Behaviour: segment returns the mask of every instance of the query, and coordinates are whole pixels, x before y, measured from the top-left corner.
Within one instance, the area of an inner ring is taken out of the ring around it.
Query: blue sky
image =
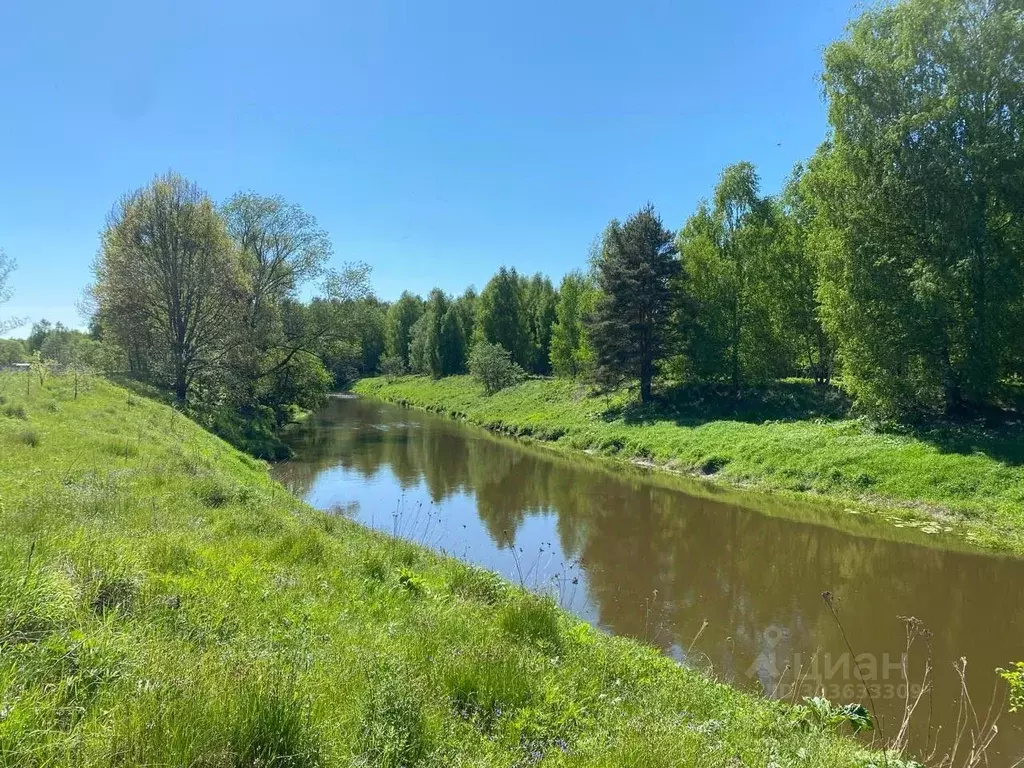
[[[74,305],[87,281],[106,215],[119,196],[171,168],[198,182],[219,202],[240,189],[282,195],[314,214],[333,239],[335,261],[362,260],[372,265],[374,287],[388,300],[407,288],[424,293],[436,284],[451,292],[482,285],[501,263],[555,278],[585,263],[589,243],[611,217],[624,217],[649,199],[670,228],[679,228],[726,164],[747,159],[759,166],[766,192],[776,190],[796,161],[806,158],[825,135],[826,119],[818,79],[823,46],[840,36],[854,9],[850,0],[696,2],[579,0],[536,2],[264,2],[260,0],[83,3],[42,1],[0,5],[0,246],[19,261],[14,298],[0,313],[82,324]]]

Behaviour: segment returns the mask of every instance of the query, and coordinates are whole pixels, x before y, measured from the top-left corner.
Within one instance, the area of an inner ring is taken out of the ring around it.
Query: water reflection
[[[521,446],[428,414],[362,400],[338,399],[289,437],[299,457],[275,470],[279,480],[321,509],[357,502],[355,517],[363,523],[429,544],[538,587],[552,588],[569,609],[611,632],[641,639],[739,686],[784,695],[802,671],[805,693],[824,685],[831,699],[861,700],[860,682],[842,637],[820,594],[829,589],[855,652],[869,663],[861,668],[892,731],[902,710],[900,658],[906,637],[899,616],[917,616],[932,630],[931,653],[936,685],[930,702],[932,725],[948,735],[953,727],[958,683],[951,663],[966,655],[977,707],[986,709],[996,685],[994,668],[1022,657],[1023,561],[924,545],[922,536],[857,521],[840,528],[808,522],[806,512],[769,516],[719,500],[688,495],[664,478],[614,471]],[[1007,764],[1024,750],[1024,736],[1010,715],[1002,720],[995,764]],[[928,652],[920,640],[910,665],[912,684],[918,678]],[[924,714],[913,736],[921,750],[931,739]]]

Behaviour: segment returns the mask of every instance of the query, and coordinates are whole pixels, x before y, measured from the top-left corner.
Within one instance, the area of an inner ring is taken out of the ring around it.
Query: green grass
[[[864,765],[871,759],[854,743],[815,723],[806,710],[753,698],[677,665],[640,644],[603,635],[553,606],[486,573],[308,508],[269,479],[265,465],[238,452],[165,406],[99,381],[76,400],[59,377],[25,397],[19,380],[0,375],[0,394],[17,413],[0,417],[0,761],[2,766],[549,766],[793,766]]]
[[[832,392],[793,381],[734,407],[724,409],[722,399],[706,393],[640,407],[631,403],[626,393],[594,396],[585,387],[566,380],[534,379],[489,397],[470,377],[460,376],[434,381],[425,377],[406,377],[389,382],[380,377],[357,382],[355,392],[387,401],[419,407],[474,423],[492,430],[541,441],[555,447],[652,465],[728,486],[820,499],[878,513],[901,526],[915,526],[930,534],[948,530],[983,545],[1024,554],[1024,429],[1013,425],[998,431],[972,425],[905,434],[875,429],[867,420],[849,418],[847,406]]]

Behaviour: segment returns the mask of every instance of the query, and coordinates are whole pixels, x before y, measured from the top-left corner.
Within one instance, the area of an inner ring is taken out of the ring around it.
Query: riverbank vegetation
[[[679,666],[634,642],[605,636],[560,612],[552,602],[518,591],[495,577],[307,507],[270,480],[262,464],[240,453],[166,406],[97,379],[75,397],[68,377],[55,376],[26,396],[20,376],[0,375],[0,527],[0,764],[23,767],[50,765],[205,765],[209,766],[624,765],[869,765],[873,759],[808,709],[754,699]]]
[[[481,341],[503,346],[517,365],[534,374],[585,378],[612,389],[631,382],[645,404],[662,391],[688,385],[743,402],[746,392],[796,375],[824,385],[838,384],[864,414],[901,424],[1017,420],[1017,411],[1003,395],[1024,377],[1024,188],[1019,125],[1024,112],[1018,44],[1024,32],[1019,14],[1006,4],[945,0],[907,0],[870,9],[850,25],[848,35],[825,50],[823,81],[830,123],[828,138],[808,162],[798,166],[779,194],[765,195],[755,166],[744,161],[727,167],[706,200],[673,233],[650,204],[621,222],[612,219],[594,247],[587,270],[566,275],[558,292],[540,275],[528,278],[503,267],[479,294],[452,299],[435,290],[425,303],[408,294],[389,311],[386,350],[394,366],[438,377],[466,371],[466,348]]]
[[[722,400],[717,392],[702,394],[690,388],[647,405],[636,403],[626,391],[595,393],[588,386],[568,380],[535,378],[489,396],[485,387],[468,375],[435,380],[422,375],[395,379],[377,378],[358,381],[355,392],[389,401],[419,407],[466,420],[493,430],[540,441],[569,450],[590,452],[694,475],[726,485],[819,497],[852,505],[854,511],[874,511],[897,519],[898,524],[919,526],[928,532],[953,531],[979,543],[1024,553],[1020,514],[1024,501],[1024,434],[1018,425],[996,430],[960,426],[925,430],[880,430],[868,420],[849,416],[849,402],[834,390],[821,388],[808,381],[779,382],[769,388],[748,390],[744,401]]]
[[[328,269],[332,245],[313,217],[293,202],[255,193],[240,193],[219,205],[191,181],[169,172],[117,201],[105,225],[90,292],[90,340],[104,346],[103,365],[168,393],[204,424],[258,455],[277,458],[284,448],[273,434],[300,409],[315,407],[329,391],[365,374],[423,373],[438,378],[467,372],[474,345],[500,345],[514,364],[529,374],[581,379],[611,390],[633,386],[643,404],[682,387],[742,403],[749,392],[796,376],[841,389],[860,413],[891,424],[916,425],[1017,422],[1013,390],[1024,378],[1024,154],[1020,150],[1024,70],[1018,50],[1024,24],[1012,4],[966,0],[905,0],[868,9],[825,51],[822,81],[830,128],[825,141],[774,195],[765,193],[754,165],[742,161],[725,168],[707,198],[669,227],[650,203],[621,221],[613,218],[596,240],[583,269],[566,274],[557,289],[549,278],[502,267],[478,293],[472,286],[456,296],[437,287],[424,299],[408,291],[390,305],[371,294],[365,264]],[[10,344],[0,351],[8,359],[49,352]],[[0,294],[11,263],[0,258]],[[64,366],[75,354],[67,347],[55,351]]]

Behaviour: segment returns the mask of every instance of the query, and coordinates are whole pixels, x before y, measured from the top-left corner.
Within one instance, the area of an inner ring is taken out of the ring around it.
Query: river
[[[908,688],[913,698],[928,658],[934,671],[932,691],[922,697],[911,726],[910,752],[920,754],[947,747],[957,727],[960,683],[953,663],[966,657],[969,691],[980,720],[984,720],[994,695],[1001,701],[1004,689],[993,670],[1024,657],[1024,560],[971,550],[960,542],[871,520],[847,511],[815,508],[770,497],[737,496],[660,473],[615,468],[585,457],[569,458],[423,412],[367,400],[337,397],[287,437],[297,457],[274,468],[276,479],[311,504],[488,568],[536,590],[549,592],[567,609],[607,632],[633,637],[739,688],[793,700],[821,692],[837,703],[856,701],[877,712],[887,738],[898,732]],[[1024,753],[1024,715],[1003,715],[989,755],[992,766],[1010,765]],[[904,682],[901,662],[908,625],[900,617],[915,617],[931,632],[916,638],[909,654],[909,686]],[[823,597],[829,592],[834,613]]]

